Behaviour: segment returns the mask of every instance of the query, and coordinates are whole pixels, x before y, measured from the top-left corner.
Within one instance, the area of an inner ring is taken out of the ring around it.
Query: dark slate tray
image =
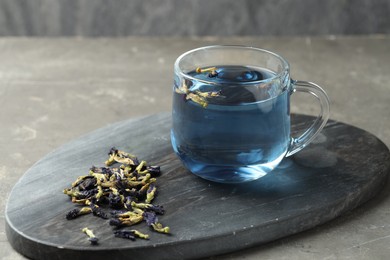
[[[291,158],[286,158],[274,172],[254,182],[238,185],[226,185],[209,182],[190,174],[181,164],[172,151],[169,134],[171,118],[169,114],[163,113],[142,118],[120,122],[98,130],[62,146],[39,161],[20,179],[11,192],[6,209],[6,232],[10,243],[21,254],[36,259],[178,259],[204,257],[233,251],[267,242],[308,229],[332,219],[356,207],[374,196],[384,184],[390,169],[390,157],[388,148],[374,136],[360,129],[338,122],[330,121],[315,142]],[[143,223],[135,228],[151,234],[151,239],[132,241],[112,237],[112,229],[105,220],[89,215],[68,222],[64,216],[74,206],[61,191],[79,176],[86,174],[92,165],[101,166],[111,146],[131,152],[153,164],[162,165],[163,174],[158,180],[160,193],[155,203],[164,205],[166,213],[159,221],[171,227],[171,236],[150,232]],[[86,226],[93,229],[100,238],[100,246],[91,246],[80,229]],[[304,122],[311,121],[312,117],[299,115],[293,117],[293,129],[297,131],[306,127]]]

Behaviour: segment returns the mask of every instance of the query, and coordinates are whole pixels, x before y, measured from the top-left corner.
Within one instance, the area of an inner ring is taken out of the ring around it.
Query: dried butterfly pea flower
[[[150,184],[149,188],[148,189],[146,194],[146,198],[145,202],[147,203],[151,203],[157,193],[157,189],[155,185],[154,184]]]
[[[115,238],[116,237],[128,239],[135,241],[136,240],[136,236],[135,236],[134,232],[125,230],[118,230],[114,231]]]
[[[102,185],[100,184],[108,181],[108,176],[106,174],[100,173],[91,172],[90,175],[92,176],[96,179],[97,185]]]
[[[97,180],[92,176],[88,176],[77,186],[80,191],[90,190],[94,188],[96,186],[97,182]]]
[[[83,205],[88,205],[88,203],[90,200],[86,198],[82,199],[77,199],[76,197],[72,197],[71,201],[73,201],[71,202],[76,204]]]
[[[72,202],[75,203],[89,206],[70,211],[67,218],[72,219],[80,215],[91,213],[96,216],[107,220],[110,216],[100,206],[118,209],[111,212],[112,217],[109,222],[110,225],[119,228],[134,225],[143,221],[154,230],[158,232],[165,233],[169,233],[169,227],[163,227],[158,221],[156,214],[164,214],[164,210],[162,206],[150,204],[157,194],[157,187],[155,186],[156,178],[161,172],[159,166],[148,166],[145,160],[140,162],[135,156],[119,150],[113,147],[109,153],[110,158],[106,161],[110,164],[118,162],[123,164],[116,168],[91,166],[89,175],[79,177],[76,181],[72,183],[72,187],[68,189],[64,189],[64,193],[71,197]],[[135,234],[139,231],[135,231],[131,234]],[[146,234],[139,233],[141,236]]]
[[[90,190],[88,190],[80,191],[77,197],[77,199],[88,199],[94,196],[97,192],[97,188],[94,189]]]
[[[110,211],[111,215],[113,218],[117,218],[118,215],[121,214],[125,213],[129,210],[123,209],[119,210],[112,210]]]
[[[135,213],[140,214],[142,215],[144,212],[144,210],[139,208],[133,208],[133,210],[131,210]]]
[[[106,188],[116,187],[117,185],[117,181],[105,181],[107,182],[103,182],[99,183],[99,186]]]
[[[208,104],[207,100],[203,97],[198,95],[197,93],[192,93],[192,92],[188,94],[187,94],[186,98],[187,100],[189,99],[196,103],[197,103],[203,107],[204,108],[206,108]]]
[[[111,190],[111,194],[116,195],[114,196],[119,196],[120,195],[118,189],[117,189],[114,187],[110,187],[109,189]]]
[[[216,71],[217,69],[217,67],[202,68],[198,67],[197,67],[195,71],[197,72],[195,73],[202,73],[209,72],[211,73]]]
[[[119,213],[114,216],[117,218],[129,218],[133,216],[138,216],[139,214],[139,213],[131,211],[124,211],[126,212]]]
[[[112,173],[112,168],[106,167],[102,167],[92,166],[90,169],[90,174],[91,172],[94,173],[102,173],[107,175],[111,175]]]
[[[89,178],[94,178],[89,175],[82,175],[84,176],[80,176],[73,182],[72,182],[71,186],[74,187],[76,187],[82,182],[86,179]]]
[[[130,188],[140,186],[146,185],[148,183],[156,182],[156,178],[150,178],[149,176],[149,178],[141,180],[135,180],[137,181],[131,180],[125,180],[124,183],[128,187]]]
[[[161,223],[152,223],[151,225],[153,229],[154,230],[160,233],[162,233],[169,234],[170,232],[170,228],[168,226],[164,227],[163,226]]]
[[[156,224],[158,222],[158,218],[156,214],[154,212],[150,212],[146,211],[143,213],[143,217],[147,225],[150,226],[153,224]]]
[[[99,217],[103,219],[109,219],[109,218],[108,214],[104,212],[101,208],[97,206],[92,206],[94,207],[91,207],[93,215]]]
[[[130,165],[139,165],[137,157],[131,154],[119,150],[114,147],[113,147],[108,154],[109,155],[109,159],[104,163],[108,166],[109,166],[117,162],[120,163]]]
[[[134,232],[135,236],[140,238],[148,240],[149,239],[149,235],[142,233],[136,230],[129,230],[133,232]]]
[[[114,232],[115,236],[116,237],[117,237],[129,239],[134,241],[138,236],[138,238],[147,239],[145,240],[149,239],[149,235],[145,234],[142,233],[136,230],[117,230]]]
[[[151,180],[151,174],[149,173],[146,174],[138,177],[138,181],[141,181],[140,185],[144,185],[148,183],[153,182],[155,181],[155,178],[153,178],[154,180]]]
[[[160,170],[160,166],[147,166],[147,170],[151,175],[152,177],[156,177],[160,175],[161,171]]]
[[[165,209],[164,211],[163,206],[150,204],[148,203],[140,203],[132,202],[131,205],[134,208],[145,209],[150,210],[162,215],[165,213]]]
[[[133,188],[130,189],[128,188],[124,189],[121,189],[121,190],[125,196],[131,196],[133,199],[133,201],[137,201],[136,202],[141,199],[142,199],[142,196],[137,189]]]
[[[69,220],[74,219],[82,215],[88,214],[92,212],[92,209],[89,207],[85,207],[81,208],[76,208],[70,211],[66,214],[66,219]]]
[[[217,69],[216,67],[212,67],[203,69],[199,67],[197,69],[196,67],[196,72],[199,73],[203,73],[208,72],[208,77],[212,78],[213,77],[217,77],[218,75]]]
[[[135,169],[136,172],[140,174],[146,174],[147,172],[146,170],[145,172],[146,165],[146,161],[141,161],[141,162]]]
[[[101,186],[99,186],[101,185],[97,186],[97,191],[98,191],[95,197],[98,202],[100,199],[103,195],[103,190]]]
[[[123,207],[123,196],[121,195],[115,195],[114,193],[110,193],[108,197],[109,206],[114,209],[119,209]]]
[[[79,192],[79,196],[76,198],[81,199],[87,199],[92,198],[96,193],[97,195],[98,190],[97,188],[93,188],[95,189],[81,191]]]
[[[116,218],[112,218],[111,220],[110,218],[109,225],[118,227],[119,228],[124,226],[126,226],[122,224],[122,221]]]
[[[135,215],[130,215],[126,217],[122,217],[110,219],[110,220],[109,224],[113,226],[120,227],[127,226],[131,226],[138,223],[142,222],[143,218],[142,214],[133,214]]]
[[[221,91],[217,91],[203,92],[197,91],[197,93],[196,91],[197,95],[202,96],[200,97],[206,98],[219,97],[221,95]]]
[[[132,196],[127,196],[125,199],[124,206],[126,209],[131,210],[132,210],[131,202],[135,200],[134,199]]]
[[[146,195],[148,188],[149,190],[150,185],[154,184],[152,183],[147,183],[141,187],[138,191],[138,198],[139,198],[143,199]]]
[[[112,147],[109,152],[108,154],[109,156],[108,160],[105,162],[106,166],[109,166],[115,163],[116,162],[114,158],[118,151],[115,147]]]
[[[110,177],[109,181],[114,182],[120,181],[124,179],[129,178],[125,175],[124,170],[123,170],[119,168],[117,172],[116,170],[113,175]]]
[[[195,91],[191,91],[188,87],[185,81],[179,88],[175,88],[175,92],[179,94],[183,94],[186,101],[187,100],[191,100],[196,103],[200,104],[205,109],[208,105],[208,99],[216,97],[222,97],[220,92],[216,91],[205,92]],[[217,67],[201,68],[197,67],[196,70],[197,73],[208,73],[208,77],[214,78],[213,77],[218,77]]]
[[[85,199],[87,199],[91,197],[95,194],[97,193],[97,188],[95,188],[88,190],[80,190],[79,187],[73,187],[75,188],[65,189],[64,188],[63,193],[69,196],[78,200]]]
[[[71,197],[77,197],[79,195],[79,191],[80,190],[71,188],[67,188],[63,190],[63,193]]]
[[[91,245],[97,245],[98,243],[98,238],[94,235],[93,231],[87,228],[83,228],[82,231],[82,232],[86,234],[89,238],[88,240],[90,241]]]

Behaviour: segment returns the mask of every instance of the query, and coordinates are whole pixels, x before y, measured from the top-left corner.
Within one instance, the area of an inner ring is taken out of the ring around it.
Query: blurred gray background
[[[0,0],[0,36],[60,36],[113,37],[135,35],[203,36],[208,35],[221,36],[240,35],[315,35],[332,34],[336,35],[345,34],[390,34],[390,0],[384,0]]]

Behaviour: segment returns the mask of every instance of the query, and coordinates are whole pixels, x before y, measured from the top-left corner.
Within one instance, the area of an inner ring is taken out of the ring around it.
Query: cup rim
[[[174,68],[175,74],[179,74],[183,77],[188,79],[213,85],[216,84],[220,85],[221,82],[216,83],[216,82],[196,78],[184,72],[180,69],[179,64],[184,57],[190,54],[201,50],[219,48],[228,48],[243,49],[247,49],[261,52],[269,54],[275,57],[280,60],[283,65],[282,71],[276,74],[269,78],[264,79],[255,81],[247,82],[247,84],[259,84],[263,83],[270,82],[276,79],[284,76],[287,71],[288,74],[290,70],[290,66],[287,60],[280,55],[271,51],[251,46],[239,45],[208,45],[210,46],[205,46],[189,50],[189,51],[185,52],[179,56],[176,60],[174,64]]]

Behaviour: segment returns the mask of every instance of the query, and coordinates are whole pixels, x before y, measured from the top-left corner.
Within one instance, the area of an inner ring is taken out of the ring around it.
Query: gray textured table
[[[371,37],[279,38],[137,38],[115,39],[40,39],[6,38],[0,40],[0,156],[0,174],[2,199],[0,199],[0,259],[24,259],[8,244],[4,229],[4,209],[7,197],[12,187],[26,170],[47,153],[67,142],[87,132],[128,118],[170,110],[171,95],[172,65],[176,57],[184,51],[198,46],[223,43],[252,45],[276,51],[286,57],[291,62],[293,78],[313,81],[325,87],[332,101],[332,118],[354,125],[372,133],[381,139],[386,145],[390,147],[390,74],[390,37],[375,36]],[[389,215],[390,201],[389,182],[379,196],[351,212],[331,222],[308,231],[261,246],[219,257],[213,259],[320,259],[386,259],[390,253],[390,224]],[[312,102],[304,102],[305,96],[293,98],[292,111],[315,115],[317,106]]]

